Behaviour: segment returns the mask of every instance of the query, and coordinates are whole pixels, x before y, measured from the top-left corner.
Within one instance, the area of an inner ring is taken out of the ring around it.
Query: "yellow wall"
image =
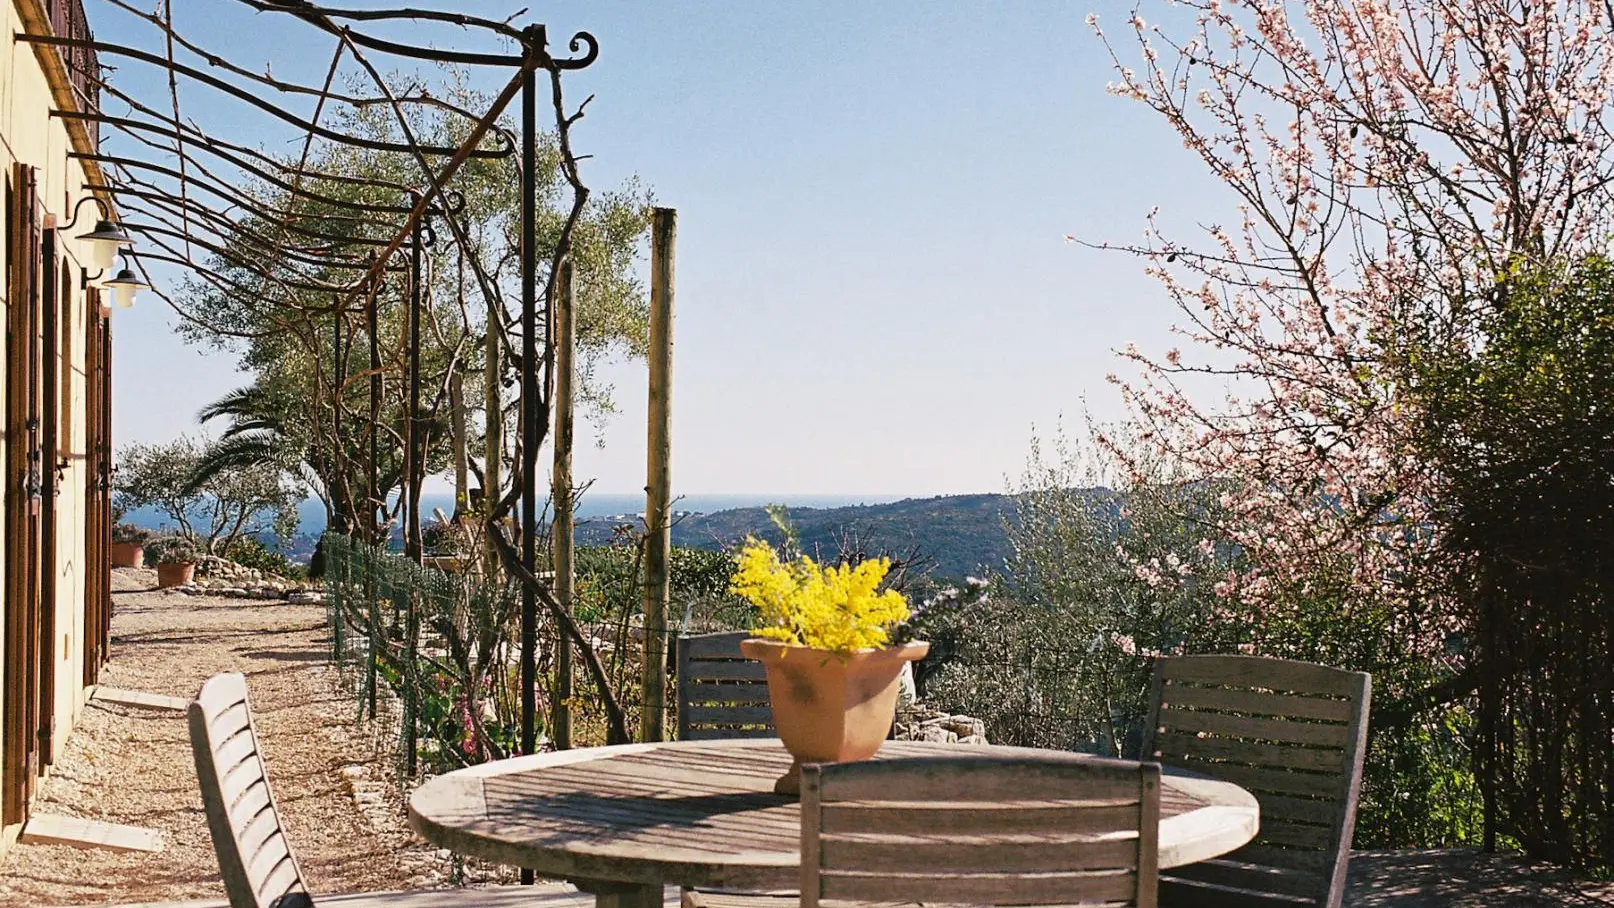
[[[83,706],[88,693],[82,684],[86,555],[85,545],[87,461],[85,339],[88,316],[84,291],[79,288],[79,262],[89,262],[89,249],[71,238],[90,229],[96,218],[94,202],[85,205],[73,230],[64,232],[58,252],[67,256],[72,290],[60,311],[61,360],[43,365],[62,376],[60,412],[71,413],[71,421],[60,426],[59,452],[68,460],[58,479],[56,559],[56,637],[52,649],[56,665],[54,758],[60,756],[64,742]],[[67,157],[72,147],[66,121],[49,116],[63,96],[59,74],[47,74],[34,46],[10,38],[20,31],[38,32],[46,20],[41,0],[0,0],[4,11],[0,44],[0,168],[9,176],[17,161],[39,169],[39,198],[46,213],[55,215],[60,225],[73,216],[73,204],[83,198],[87,174],[84,165]],[[0,853],[15,838],[18,829],[0,830]],[[0,393],[0,433],[5,432],[5,397]],[[6,225],[0,217],[0,250],[4,249]],[[4,653],[4,623],[0,620],[0,659]],[[4,298],[7,283],[0,279],[0,301]],[[3,611],[4,587],[0,585],[0,615]],[[0,518],[0,539],[4,533],[4,521]]]

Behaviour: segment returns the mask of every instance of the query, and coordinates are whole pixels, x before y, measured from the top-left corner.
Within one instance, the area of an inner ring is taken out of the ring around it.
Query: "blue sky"
[[[1153,204],[1180,218],[1215,215],[1217,188],[1166,128],[1138,105],[1107,95],[1108,56],[1082,22],[1089,11],[1118,26],[1131,7],[1116,3],[777,2],[648,4],[598,1],[543,4],[552,39],[586,28],[601,40],[600,60],[567,82],[573,99],[597,95],[575,136],[590,185],[604,189],[636,173],[679,218],[673,446],[676,491],[926,495],[1000,490],[1023,466],[1033,428],[1075,421],[1084,404],[1102,419],[1122,415],[1117,394],[1104,377],[1122,366],[1112,352],[1130,341],[1158,350],[1170,345],[1171,305],[1132,258],[1073,247],[1064,236],[1124,242],[1138,237]],[[195,429],[194,412],[242,380],[229,356],[186,346],[174,333],[175,314],[149,294],[135,309],[116,312],[115,436],[119,443],[164,440]],[[317,81],[328,62],[332,41],[310,29],[214,0],[174,0],[174,16],[184,31],[254,68],[272,60],[275,75]],[[579,448],[576,470],[603,491],[625,492],[643,486],[645,373],[640,363],[608,368],[621,412],[583,436],[605,444]],[[281,148],[285,138],[202,91],[181,86],[187,110],[203,122],[265,131],[264,147]],[[113,81],[161,101],[166,86],[125,62]],[[92,26],[106,38],[129,22],[99,0],[88,0]],[[484,0],[461,7],[501,15],[522,6]]]

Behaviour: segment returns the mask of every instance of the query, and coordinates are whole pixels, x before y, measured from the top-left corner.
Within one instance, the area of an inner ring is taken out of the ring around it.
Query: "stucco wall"
[[[58,412],[69,417],[59,428],[58,455],[66,461],[57,483],[56,563],[50,573],[55,579],[56,637],[51,646],[55,672],[53,757],[60,755],[62,744],[85,703],[87,693],[83,684],[83,660],[87,506],[86,339],[88,315],[84,290],[80,290],[80,262],[89,262],[87,245],[71,238],[94,225],[94,203],[85,205],[73,230],[65,232],[58,247],[70,289],[59,311],[60,356],[57,362],[43,364],[61,377]],[[18,32],[38,30],[45,14],[40,0],[0,0],[5,40],[0,41],[0,168],[8,178],[17,162],[39,168],[39,198],[46,213],[66,224],[83,193],[87,175],[83,164],[68,157],[72,141],[64,121],[50,116],[65,86],[48,76],[33,46],[10,38]],[[6,398],[0,393],[0,432],[4,432]],[[11,240],[0,217],[0,250]],[[15,828],[0,837],[0,851],[16,836]],[[0,497],[0,536],[4,535],[4,500]],[[4,623],[0,621],[0,659],[4,658]],[[4,607],[4,587],[0,584],[0,615]],[[0,279],[0,299],[8,289]],[[16,467],[5,463],[8,477]]]

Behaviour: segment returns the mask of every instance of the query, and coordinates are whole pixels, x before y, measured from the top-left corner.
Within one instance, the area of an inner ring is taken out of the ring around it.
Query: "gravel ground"
[[[1606,908],[1614,903],[1614,882],[1598,882],[1580,878],[1570,872],[1504,855],[1488,854],[1469,849],[1417,851],[1355,852],[1351,862],[1345,908],[1560,908]]]
[[[409,830],[390,765],[369,728],[354,723],[354,703],[325,659],[327,634],[323,607],[155,592],[155,573],[146,569],[114,570],[113,657],[100,678],[108,686],[188,697],[214,672],[245,672],[270,777],[290,840],[313,892],[356,892],[446,885],[453,871],[447,854],[427,845]],[[92,905],[224,896],[202,808],[183,714],[145,711],[92,701],[86,708],[36,802],[35,812],[71,815],[162,830],[166,847],[152,854],[124,854],[46,845],[16,845],[0,864],[0,906]],[[506,868],[471,868],[473,880],[504,878]]]

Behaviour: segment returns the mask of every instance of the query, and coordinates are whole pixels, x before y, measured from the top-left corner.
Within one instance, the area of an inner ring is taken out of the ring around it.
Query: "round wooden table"
[[[737,739],[626,745],[553,752],[493,762],[437,776],[412,793],[409,804],[410,824],[431,843],[462,853],[566,879],[595,895],[599,908],[660,908],[664,884],[762,891],[798,887],[800,824],[798,800],[772,793],[773,782],[789,768],[790,758],[776,739]],[[1159,867],[1179,866],[1224,854],[1252,840],[1259,826],[1256,798],[1238,786],[1168,769],[1162,784]],[[1026,755],[1044,752],[1019,748],[888,742],[875,759],[908,756]]]

